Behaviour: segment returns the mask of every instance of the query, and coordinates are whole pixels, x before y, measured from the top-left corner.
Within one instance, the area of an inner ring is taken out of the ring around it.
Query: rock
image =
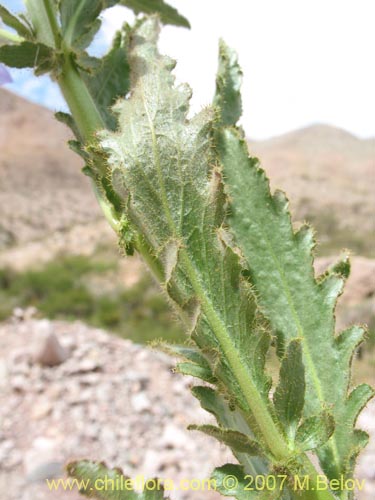
[[[151,406],[150,401],[146,395],[146,394],[142,392],[137,394],[136,394],[131,397],[131,404],[135,412],[139,413],[150,410]]]
[[[64,362],[69,357],[69,353],[60,343],[53,331],[50,323],[44,320],[38,323],[42,323],[41,327],[38,331],[38,344],[35,349],[34,356],[34,361],[44,366],[50,366],[50,367],[58,365]]]
[[[0,464],[2,464],[5,459],[7,459],[11,451],[14,447],[14,442],[11,440],[5,440],[1,442],[0,443]]]
[[[14,391],[21,392],[26,392],[28,388],[28,382],[25,376],[21,375],[15,375],[11,380],[11,387],[12,387]]]
[[[168,448],[176,448],[185,449],[190,447],[191,441],[185,432],[184,432],[178,427],[173,424],[167,424],[162,435],[160,439],[160,443],[163,447]]]
[[[83,432],[85,436],[91,439],[98,439],[100,434],[100,427],[98,423],[94,422],[90,423],[86,423],[84,427]]]
[[[81,374],[85,373],[94,372],[100,369],[101,365],[97,359],[86,358],[78,362],[76,361],[66,370],[68,374]]]
[[[182,478],[208,478],[214,466],[233,461],[234,457],[214,440],[198,432],[187,432],[186,427],[189,422],[212,423],[212,418],[202,410],[187,388],[192,380],[170,372],[171,359],[166,356],[84,325],[78,322],[74,323],[26,320],[0,324],[0,345],[7,370],[7,382],[0,390],[0,497],[9,500],[55,500],[57,492],[48,492],[44,482],[46,478],[62,477],[63,463],[82,458],[105,461],[110,467],[117,466],[133,478],[140,474],[149,477],[158,476],[178,481]],[[40,325],[44,331],[52,328],[58,339],[63,338],[63,346],[69,344],[72,355],[60,365],[50,369],[32,362],[31,353],[25,357],[31,330],[37,337]],[[357,477],[366,479],[366,492],[358,496],[359,500],[374,498],[373,465],[375,449],[373,437],[375,433],[375,402],[369,404],[360,417],[358,427],[368,431],[373,438],[360,458]],[[173,500],[202,500],[202,491],[173,491]],[[79,500],[79,496],[71,492],[60,492],[57,497],[62,500]],[[213,497],[206,491],[203,499],[209,500]],[[15,493],[10,498],[8,491]],[[25,477],[29,482],[25,487]]]
[[[7,387],[6,386],[8,382],[8,372],[5,360],[0,359],[0,388],[5,387]]]
[[[38,312],[36,308],[32,306],[30,306],[25,309],[19,308],[21,307],[16,307],[13,311],[13,319],[17,321],[26,321],[31,319],[35,317],[37,313]]]
[[[38,420],[42,419],[46,417],[51,413],[52,409],[52,405],[49,401],[45,400],[46,401],[41,401],[35,404],[35,405],[32,410],[31,414],[31,418],[34,420]]]
[[[58,450],[58,443],[54,440],[44,437],[39,437],[34,440],[32,444],[32,448],[25,453],[24,458],[24,468],[26,475],[26,480],[29,482],[45,481],[43,480],[62,476],[64,463],[60,458]]]
[[[34,482],[43,482],[48,479],[58,478],[63,477],[64,473],[64,462],[55,462],[51,461],[53,462],[48,462],[41,464],[37,466],[29,473],[27,477],[27,481],[31,483]]]

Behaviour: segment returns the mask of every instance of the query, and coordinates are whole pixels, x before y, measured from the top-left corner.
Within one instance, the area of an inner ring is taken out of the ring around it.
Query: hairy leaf
[[[135,14],[143,13],[146,14],[158,14],[162,23],[190,28],[190,25],[187,19],[180,14],[175,8],[165,3],[164,0],[105,0],[106,6],[110,7],[117,4],[123,5],[133,10]]]
[[[235,429],[240,432],[245,434],[252,439],[253,434],[246,419],[237,408],[231,408],[229,403],[215,390],[209,387],[199,386],[194,386],[192,390],[193,395],[198,399],[203,409],[214,415],[217,421],[222,427]],[[264,457],[259,457],[250,456],[237,450],[232,450],[235,456],[242,465],[246,474],[261,475],[267,474],[268,466],[268,460]]]
[[[20,36],[29,39],[33,37],[32,33],[29,27],[16,16],[12,14],[4,7],[0,4],[0,17],[5,24],[10,27],[17,31]]]
[[[102,10],[103,6],[102,0],[60,0],[59,7],[61,19],[62,35],[68,46],[78,49],[84,49],[89,45],[100,27],[101,23],[98,17]]]
[[[84,460],[75,462],[67,464],[67,471],[69,476],[79,480],[84,485],[79,492],[85,496],[102,500],[164,500],[164,490],[157,479],[153,480],[149,480],[149,485],[148,490],[146,484],[142,492],[139,493],[134,490],[139,487],[136,481],[124,475],[120,469],[109,469],[102,463]]]
[[[246,489],[249,482],[248,478],[245,479],[245,474],[243,469],[241,466],[234,464],[227,464],[214,470],[211,477],[216,483],[216,489],[224,496],[233,497],[238,500],[251,500],[257,498],[257,492]]]
[[[46,2],[38,0],[25,0],[28,18],[33,28],[33,32],[35,39],[42,44],[52,48],[56,48],[56,38],[50,23],[50,16],[57,18],[57,3],[54,1],[48,3],[48,7]],[[50,7],[52,12],[47,12]]]
[[[296,429],[301,418],[304,404],[305,392],[305,385],[304,366],[302,360],[301,342],[297,340],[292,340],[289,345],[281,366],[280,373],[280,379],[273,398],[277,414],[293,444]]]
[[[247,281],[242,277],[238,256],[226,245],[221,226],[223,219],[223,202],[221,176],[214,167],[215,153],[212,141],[213,110],[204,110],[190,121],[186,119],[190,91],[185,85],[175,88],[171,72],[175,63],[168,58],[160,56],[156,50],[157,24],[153,18],[139,24],[131,37],[130,56],[132,85],[130,98],[115,105],[119,116],[119,130],[115,133],[103,133],[101,143],[109,158],[117,188],[125,188],[129,194],[128,217],[133,226],[144,235],[163,271],[162,282],[196,344],[207,353],[216,376],[232,396],[235,405],[250,413],[254,410],[258,427],[254,430],[273,446],[279,438],[268,405],[269,380],[264,371],[265,355],[269,346],[269,334],[257,324],[254,301]],[[259,429],[267,425],[272,429],[269,434]]]
[[[188,362],[177,363],[176,372],[186,375],[196,377],[200,379],[209,383],[214,383],[217,381],[216,377],[212,373],[210,367],[207,368],[199,364]]]
[[[307,418],[297,430],[296,439],[300,449],[306,451],[317,448],[326,443],[334,431],[335,425],[332,417],[333,416],[326,412],[322,412],[321,414]]]
[[[53,50],[49,47],[40,43],[34,43],[26,41],[19,44],[9,45],[4,45],[0,47],[0,61],[10,67],[19,68],[35,68],[35,73],[39,75],[54,69],[56,63]]]
[[[258,443],[242,433],[235,430],[222,428],[211,425],[191,425],[187,428],[190,430],[198,430],[216,439],[222,443],[225,444],[235,451],[252,455],[262,455],[262,448]]]
[[[116,126],[116,120],[110,109],[119,97],[125,97],[129,90],[130,86],[130,79],[127,49],[128,43],[128,28],[116,34],[111,50],[100,60],[98,69],[91,74],[82,73],[82,77],[86,83],[98,109],[99,109],[105,123],[109,129],[115,130]]]
[[[348,266],[340,266],[340,276],[335,268],[321,280],[317,281],[314,276],[312,250],[315,245],[312,230],[304,225],[296,234],[293,229],[285,195],[279,191],[271,194],[268,180],[257,159],[249,158],[247,145],[240,132],[234,129],[227,128],[215,135],[226,181],[226,189],[231,201],[230,223],[236,242],[241,248],[249,270],[249,278],[255,287],[260,305],[277,336],[279,353],[283,354],[290,341],[297,338],[301,342],[306,380],[306,394],[304,412],[306,417],[312,416],[330,407],[336,423],[336,429],[331,439],[319,452],[322,467],[330,478],[336,478],[343,474],[351,474],[346,465],[356,446],[354,435],[354,425],[358,414],[373,393],[370,387],[365,386],[351,407],[347,392],[350,376],[350,364],[354,349],[362,342],[364,329],[355,327],[335,338],[335,322],[334,311],[337,299],[343,288],[342,274],[347,274]]]
[[[239,119],[242,113],[242,104],[240,90],[242,79],[242,71],[238,63],[236,53],[231,49],[221,40],[219,47],[219,66],[216,81],[216,92],[214,100],[214,105],[218,107],[221,125],[234,125]]]
[[[55,118],[61,123],[69,127],[75,136],[76,137],[81,140],[80,134],[77,126],[73,118],[69,113],[62,112],[58,112],[56,113],[55,114]]]

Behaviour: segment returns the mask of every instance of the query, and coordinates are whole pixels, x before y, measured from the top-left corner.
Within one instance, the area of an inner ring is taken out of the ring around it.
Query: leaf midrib
[[[263,435],[265,441],[276,458],[282,459],[288,457],[290,453],[287,444],[278,430],[251,377],[243,365],[241,358],[221,318],[217,313],[212,303],[201,284],[199,277],[199,273],[189,256],[185,248],[180,248],[180,257],[193,288],[201,302],[202,308],[221,346],[223,352],[229,363],[248,405],[252,412]],[[154,159],[157,172],[159,186],[161,193],[161,200],[167,219],[168,224],[173,235],[180,237],[172,217],[166,193],[166,188],[163,173],[161,168],[159,151],[154,127],[146,101],[142,83],[142,99],[148,122],[151,133]]]
[[[266,244],[277,271],[279,275],[281,284],[290,310],[290,314],[294,321],[297,332],[303,344],[305,359],[309,368],[312,379],[314,383],[318,398],[322,407],[326,403],[323,389],[321,385],[313,359],[311,353],[306,335],[291,293],[289,284],[284,272],[282,264],[279,263],[272,244],[263,228],[265,224],[258,224],[258,229],[262,236],[264,241]],[[328,442],[327,446],[331,447],[335,461],[337,470],[339,471],[339,463],[340,463],[335,433]]]

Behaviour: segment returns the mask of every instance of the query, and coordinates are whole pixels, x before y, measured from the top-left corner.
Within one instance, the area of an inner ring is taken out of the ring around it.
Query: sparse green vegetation
[[[305,218],[316,230],[319,242],[316,251],[318,256],[338,255],[343,248],[348,248],[353,254],[365,256],[371,258],[375,257],[374,251],[375,247],[373,233],[364,231],[362,228],[358,228],[358,231],[342,227],[341,222],[338,216],[334,211],[326,209],[322,210],[314,207],[314,211],[310,213],[305,213]]]
[[[114,258],[104,261],[94,257],[90,259],[83,256],[66,256],[50,262],[42,268],[17,273],[8,269],[0,269],[0,320],[4,320],[11,315],[14,308],[33,306],[37,308],[44,317],[69,320],[80,319],[94,326],[105,328],[137,342],[147,342],[159,337],[170,342],[178,342],[183,340],[184,336],[180,328],[174,321],[165,300],[148,275],[144,275],[137,283],[129,288],[114,286],[109,294],[107,286],[104,295],[99,288],[92,285],[93,278],[99,278],[103,282],[111,280],[111,274],[116,271],[118,263]]]

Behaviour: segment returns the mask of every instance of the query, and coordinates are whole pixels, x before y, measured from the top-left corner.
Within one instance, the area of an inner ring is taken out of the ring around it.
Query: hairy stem
[[[201,303],[202,309],[207,318],[228,361],[234,376],[253,415],[264,440],[276,461],[285,464],[293,457],[293,451],[289,447],[283,435],[276,425],[266,404],[262,399],[252,379],[242,362],[240,354],[233,342],[227,328],[218,312],[205,292],[201,282],[199,273],[189,256],[188,252],[183,248],[180,255],[187,275],[195,292]],[[68,48],[63,46],[63,64],[61,73],[57,77],[57,81],[67,102],[80,133],[84,141],[90,142],[98,131],[105,128],[105,123],[86,85],[83,80]],[[52,8],[51,0],[43,0],[45,12],[44,19],[48,19],[48,27],[44,27],[45,33],[50,37],[57,49],[61,40],[59,27]],[[137,237],[135,243],[136,247],[159,281],[163,283],[163,272],[148,246],[141,237]],[[119,231],[119,222],[111,205],[93,180],[93,188],[106,218],[115,230]],[[159,180],[164,208],[173,234],[178,234],[178,229],[174,226],[170,211],[163,176],[160,171]],[[308,474],[313,483],[318,473],[305,454],[297,458],[303,471]],[[303,493],[310,500],[332,500],[336,497],[328,491],[315,491],[311,490]],[[151,125],[154,146],[155,164],[159,165],[159,154],[154,130]],[[106,166],[104,162],[98,167],[102,176],[106,174]]]
[[[89,141],[97,131],[105,128],[104,122],[87,87],[82,79],[76,66],[69,53],[65,51],[64,58],[64,63],[61,74],[58,76],[57,80],[75,121],[82,136],[85,141]],[[104,165],[101,173],[104,173]]]

